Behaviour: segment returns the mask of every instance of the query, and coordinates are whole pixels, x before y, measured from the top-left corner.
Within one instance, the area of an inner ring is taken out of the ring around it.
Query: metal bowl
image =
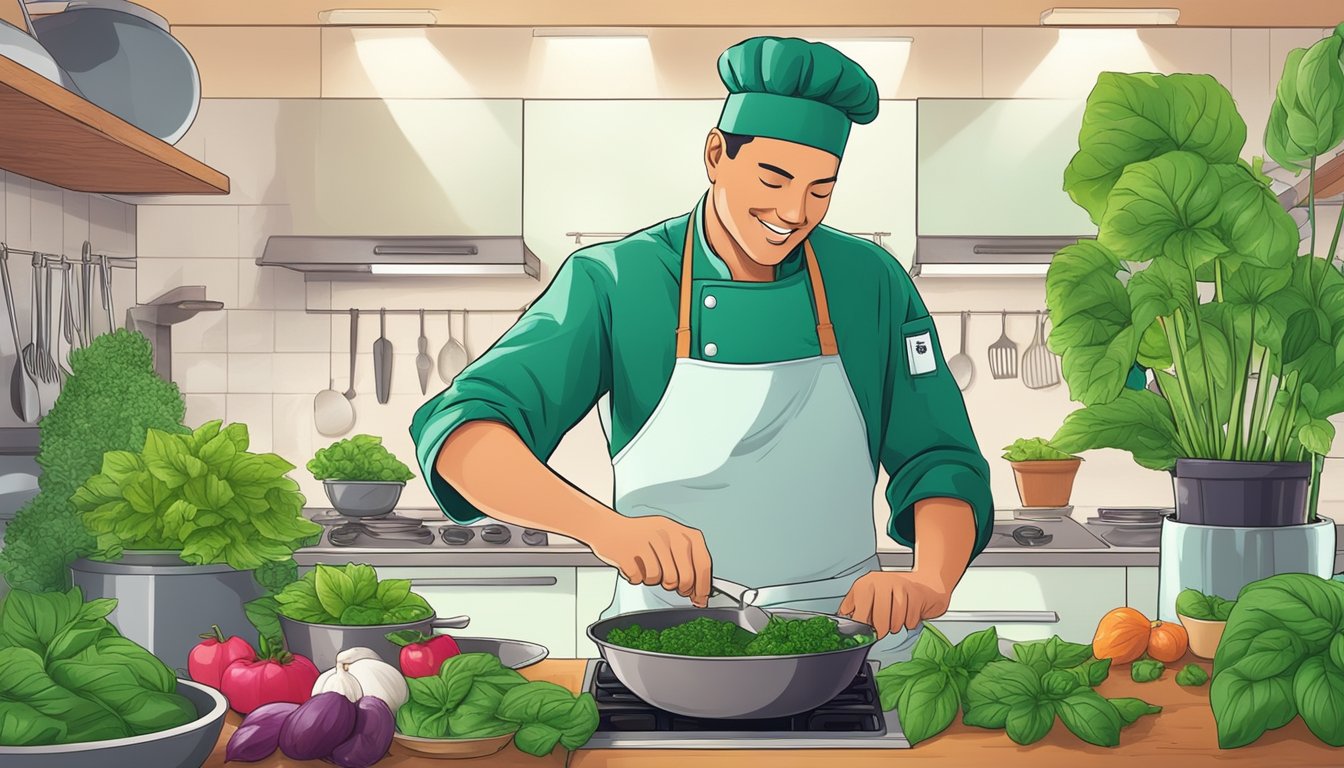
[[[823,653],[751,657],[688,657],[623,648],[606,642],[609,631],[637,624],[649,629],[662,629],[703,618],[734,622],[737,608],[671,608],[623,614],[591,624],[586,633],[619,680],[646,703],[669,712],[692,717],[723,719],[763,719],[791,716],[817,708],[834,698],[850,685],[866,661],[873,643],[866,643],[853,648]],[[771,615],[794,619],[808,619],[822,614],[836,622],[843,635],[875,634],[873,627],[838,616],[801,611],[769,610]]]
[[[379,517],[389,514],[393,511],[405,486],[405,482],[383,481],[347,481],[327,480],[323,482],[326,494],[334,509],[342,515],[352,518]]]
[[[335,667],[336,657],[342,650],[359,647],[371,649],[382,659],[395,667],[399,664],[400,648],[385,637],[389,633],[405,630],[417,631],[427,635],[432,634],[434,629],[454,629],[469,626],[469,617],[461,616],[440,619],[434,616],[415,622],[360,626],[320,624],[298,621],[280,614],[279,620],[288,651],[309,658],[321,671]]]
[[[27,32],[0,20],[0,55],[17,63],[72,92],[82,96],[75,82],[65,70],[59,66],[49,51]]]
[[[191,701],[199,716],[196,720],[168,730],[136,737],[61,745],[26,747],[0,746],[0,764],[7,768],[114,768],[122,766],[143,766],[157,768],[199,768],[206,762],[217,743],[228,708],[228,702],[218,691],[191,681],[178,679],[177,692]]]

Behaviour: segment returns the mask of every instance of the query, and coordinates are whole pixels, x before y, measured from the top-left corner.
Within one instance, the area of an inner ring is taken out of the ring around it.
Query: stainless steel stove
[[[719,720],[685,717],[651,707],[618,681],[603,659],[588,661],[582,687],[595,697],[599,714],[599,727],[583,749],[852,749],[909,748],[895,712],[882,712],[874,675],[878,667],[873,661],[861,671],[849,688],[818,709],[791,717],[765,720]]]
[[[325,528],[320,546],[357,549],[374,548],[442,547],[452,549],[466,549],[475,551],[508,548],[546,547],[550,542],[550,533],[493,521],[486,521],[468,526],[457,525],[441,518],[428,520],[415,516],[393,513],[378,517],[350,518],[329,509],[309,513],[310,519]]]

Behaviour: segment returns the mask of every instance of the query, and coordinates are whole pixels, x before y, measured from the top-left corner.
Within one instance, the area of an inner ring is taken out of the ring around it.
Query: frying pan
[[[764,719],[791,716],[817,708],[833,699],[853,682],[874,644],[870,643],[831,652],[774,656],[740,657],[687,657],[620,647],[605,641],[610,630],[638,625],[650,629],[664,629],[701,618],[737,623],[738,608],[704,608],[684,607],[626,613],[596,622],[586,632],[616,676],[633,693],[652,706],[684,716],[720,719]],[[822,614],[836,622],[841,635],[874,635],[874,627],[839,616],[791,610],[769,609],[770,615],[791,619],[808,619]]]

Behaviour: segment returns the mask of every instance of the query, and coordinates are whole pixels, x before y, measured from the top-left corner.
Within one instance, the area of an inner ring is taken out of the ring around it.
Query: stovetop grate
[[[605,661],[598,661],[590,690],[596,701],[599,714],[599,732],[616,735],[624,733],[742,733],[761,734],[847,733],[881,735],[886,727],[872,670],[866,664],[851,685],[829,702],[815,710],[790,717],[754,720],[720,720],[689,717],[670,713],[647,704],[622,684]]]

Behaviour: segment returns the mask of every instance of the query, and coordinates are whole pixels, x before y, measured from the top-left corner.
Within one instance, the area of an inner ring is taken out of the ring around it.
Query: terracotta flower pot
[[[1189,646],[1191,651],[1196,657],[1213,660],[1227,622],[1194,619],[1178,613],[1179,622],[1186,628],[1189,639]]]
[[[1020,499],[1024,507],[1062,507],[1068,505],[1077,471],[1081,464],[1081,459],[1069,459],[1067,460],[1046,460],[1011,462],[1014,472]]]

